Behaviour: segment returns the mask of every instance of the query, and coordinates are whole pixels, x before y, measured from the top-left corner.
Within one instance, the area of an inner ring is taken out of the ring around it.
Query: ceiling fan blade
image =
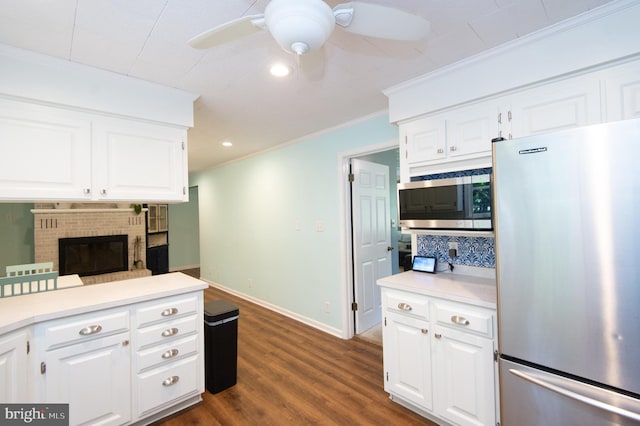
[[[244,16],[208,30],[190,39],[187,43],[194,48],[203,49],[224,44],[262,30],[264,29],[264,15],[262,14]]]
[[[395,40],[419,40],[427,36],[430,29],[430,23],[422,17],[390,7],[354,1],[349,3],[339,4],[333,10],[336,17],[336,23],[348,32],[367,36]]]

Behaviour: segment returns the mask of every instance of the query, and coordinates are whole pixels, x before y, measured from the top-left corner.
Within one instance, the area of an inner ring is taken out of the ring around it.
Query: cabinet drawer
[[[177,361],[166,366],[143,373],[138,375],[138,385],[136,391],[136,399],[138,402],[138,415],[143,416],[154,410],[171,405],[176,400],[191,394],[196,394],[200,393],[197,376],[200,369],[198,364],[202,362],[200,356],[198,355],[192,357]]]
[[[196,332],[199,326],[204,320],[195,314],[190,316],[176,319],[171,321],[167,321],[151,326],[140,329],[136,331],[136,347],[140,348],[176,339]]]
[[[169,363],[186,356],[193,355],[198,352],[198,335],[194,334],[183,339],[175,340],[137,352],[137,367],[138,371],[142,371],[151,367]]]
[[[465,306],[436,302],[434,305],[434,315],[437,323],[446,326],[477,333],[485,336],[491,338],[493,337],[493,323],[494,313],[492,312]]]
[[[46,350],[70,344],[73,344],[126,331],[129,329],[129,311],[121,311],[119,312],[108,312],[85,314],[63,319],[50,321],[42,324]]]
[[[157,301],[151,302],[142,306],[136,310],[136,328],[140,328],[159,321],[164,321],[198,312],[197,296],[194,294],[189,295],[167,298]]]
[[[385,304],[387,311],[396,312],[422,319],[428,320],[429,316],[429,305],[428,298],[420,295],[406,292],[390,290],[385,289],[383,303]]]

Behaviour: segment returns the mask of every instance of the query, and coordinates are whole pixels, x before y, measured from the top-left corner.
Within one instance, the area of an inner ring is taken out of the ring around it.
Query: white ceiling
[[[205,30],[245,14],[263,13],[267,0],[0,0],[0,43],[6,44],[186,90],[201,95],[194,105],[195,127],[189,131],[189,170],[199,171],[387,109],[387,99],[381,90],[604,4],[611,0],[361,0],[396,7],[422,16],[431,22],[431,34],[422,42],[403,42],[383,40],[346,33],[337,28],[324,47],[325,65],[309,75],[298,72],[280,81],[269,75],[267,66],[276,59],[286,60],[295,67],[295,58],[281,50],[267,32],[260,32],[226,45],[198,51],[187,45],[187,40]],[[235,145],[229,149],[221,146],[223,140],[231,140]],[[327,0],[332,7],[342,1]]]

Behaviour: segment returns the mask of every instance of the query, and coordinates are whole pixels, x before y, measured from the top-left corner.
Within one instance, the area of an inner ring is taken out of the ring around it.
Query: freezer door
[[[586,425],[611,426],[615,425],[636,426],[640,423],[640,400],[527,367],[505,360],[500,360],[501,400],[501,424],[507,426],[553,426]]]
[[[640,119],[587,127],[570,131],[494,143],[494,169],[500,345],[500,352],[506,355],[635,393],[640,395],[640,308],[640,151]]]

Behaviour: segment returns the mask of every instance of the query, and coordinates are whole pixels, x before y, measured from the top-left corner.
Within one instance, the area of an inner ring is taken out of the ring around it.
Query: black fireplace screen
[[[120,271],[126,271],[128,268],[128,235],[113,235],[109,236],[67,238],[59,239],[59,275],[77,274],[81,276],[95,275]]]

